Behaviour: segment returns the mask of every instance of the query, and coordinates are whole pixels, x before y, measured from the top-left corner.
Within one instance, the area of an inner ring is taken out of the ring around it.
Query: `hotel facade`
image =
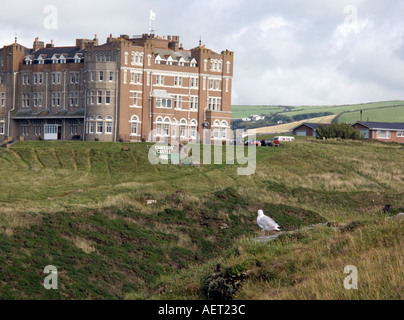
[[[159,141],[174,138],[183,142],[194,140],[207,128],[213,141],[230,142],[231,98],[234,53],[227,50],[217,53],[201,45],[189,50],[184,50],[178,36],[159,37],[152,34],[131,37],[124,35],[114,38],[110,35],[105,44],[99,45],[97,37],[93,39],[77,39],[74,47],[55,47],[53,43],[47,44],[36,38],[31,49],[16,43],[0,48],[0,141],[23,138],[27,140],[40,140],[129,141]]]

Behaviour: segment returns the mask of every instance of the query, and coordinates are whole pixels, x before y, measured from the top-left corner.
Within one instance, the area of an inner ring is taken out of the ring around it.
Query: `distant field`
[[[374,109],[383,107],[402,106],[404,107],[404,100],[396,100],[394,101],[389,101],[358,104],[346,105],[312,106],[296,106],[292,107],[270,106],[232,106],[232,118],[238,118],[247,117],[254,114],[268,114],[272,112],[276,112],[288,116],[292,116],[300,114],[324,112],[331,112],[337,115],[343,112],[354,110]],[[387,117],[383,112],[372,114],[374,117],[374,121],[402,121],[400,120],[396,120],[396,113],[400,110],[396,108],[391,110],[393,115]],[[379,119],[379,115],[383,116]],[[391,118],[394,120],[386,120]],[[286,110],[291,109],[291,112]],[[403,115],[400,119],[404,118]]]
[[[400,105],[404,106],[404,101],[400,100],[395,101],[379,102],[359,104],[350,105],[328,106],[306,106],[296,107],[290,112],[282,112],[282,114],[289,116],[293,116],[299,114],[311,113],[324,112],[332,112],[335,114],[339,114],[343,112],[351,110],[372,109],[383,107],[392,106],[396,106]]]
[[[243,105],[241,106],[232,106],[231,108],[232,114],[232,118],[237,119],[246,117],[257,114],[257,115],[264,114],[277,113],[285,111],[285,108],[276,106],[251,106]]]
[[[332,115],[330,116],[320,117],[309,119],[278,125],[271,126],[258,128],[255,129],[257,134],[270,133],[287,133],[300,124],[304,122],[308,122],[321,123],[327,124],[332,122],[332,121],[336,116],[337,115]]]
[[[363,110],[362,119],[364,121],[374,121],[397,122],[404,122],[404,103],[402,106],[398,106],[394,107],[367,110]],[[342,122],[353,123],[360,120],[360,111],[352,112],[345,113],[339,117],[338,122],[340,123]]]

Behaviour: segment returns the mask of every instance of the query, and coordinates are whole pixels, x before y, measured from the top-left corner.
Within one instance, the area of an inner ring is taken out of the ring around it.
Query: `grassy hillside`
[[[373,109],[390,106],[397,106],[399,105],[404,106],[404,101],[400,100],[396,100],[398,101],[393,101],[377,102],[358,104],[346,105],[324,106],[305,106],[295,107],[291,112],[281,113],[286,115],[291,116],[299,114],[311,113],[320,112],[325,112],[327,111],[332,112],[335,114],[339,114],[343,112],[354,110],[369,109]]]
[[[255,130],[257,134],[274,133],[287,133],[291,131],[299,125],[305,122],[310,122],[328,124],[332,122],[336,116],[332,114],[332,116],[319,117],[297,121],[292,122],[278,125],[263,127],[256,128]]]
[[[151,143],[119,144],[92,142],[20,142],[8,150],[0,148],[0,298],[15,299],[87,299],[206,298],[203,288],[205,282],[212,274],[212,267],[221,263],[227,275],[247,272],[251,275],[240,288],[238,294],[245,298],[256,298],[252,292],[266,292],[271,281],[260,274],[277,274],[273,284],[282,287],[293,278],[310,288],[310,281],[319,281],[303,266],[309,266],[316,253],[325,252],[321,259],[312,269],[333,272],[340,269],[339,258],[358,252],[358,257],[369,257],[369,267],[375,268],[400,258],[400,247],[403,243],[403,228],[394,227],[393,223],[378,218],[376,214],[386,203],[391,203],[394,213],[403,208],[404,172],[402,165],[403,151],[400,146],[380,143],[301,140],[278,148],[257,148],[257,170],[252,176],[237,176],[237,165],[222,164],[194,166],[150,165],[147,156]],[[328,221],[338,224],[352,222],[379,231],[378,235],[361,233],[362,228],[352,228],[343,234],[322,228],[303,236],[280,238],[268,246],[256,243],[253,239],[261,234],[255,222],[257,210],[261,208],[272,215],[289,231]],[[43,287],[43,267],[52,264],[57,266],[59,273],[59,290],[46,291]],[[392,263],[388,270],[392,279],[402,281],[401,265]],[[325,287],[330,297],[339,295],[333,287]],[[388,281],[385,292],[396,298]],[[372,256],[377,253],[380,258],[373,264]],[[122,146],[129,146],[131,151],[122,151]],[[278,298],[282,296],[268,295],[264,298]],[[157,204],[146,205],[152,198]],[[340,241],[348,243],[346,251]],[[298,259],[308,259],[305,265]]]
[[[287,107],[273,106],[232,106],[232,117],[235,118],[247,117],[254,114],[259,114],[279,113],[283,115],[292,117],[293,116],[313,113],[330,112],[334,113],[336,115],[346,112],[343,116],[341,121],[355,122],[359,117],[359,110],[365,110],[363,120],[365,121],[369,115],[371,121],[404,121],[402,117],[404,105],[404,100],[397,100],[395,101],[390,101],[366,103],[361,104],[341,105],[308,106],[291,106]],[[395,109],[380,109],[378,108],[392,107],[399,107]],[[391,119],[395,119],[396,116],[398,120],[389,120]]]
[[[239,106],[232,106],[231,108],[232,114],[232,118],[235,119],[243,118],[248,117],[255,114],[259,115],[264,114],[276,113],[285,111],[285,107],[271,106],[250,106],[243,105]]]
[[[369,121],[392,122],[404,122],[404,103],[400,106],[381,108],[375,109],[363,110],[362,117],[362,121]],[[348,112],[343,114],[338,118],[338,122],[342,122],[353,123],[361,120],[360,111],[356,111],[354,112]]]

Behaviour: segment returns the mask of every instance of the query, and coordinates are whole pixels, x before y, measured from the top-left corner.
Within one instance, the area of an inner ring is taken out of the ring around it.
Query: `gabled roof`
[[[395,122],[370,122],[358,121],[351,126],[353,126],[357,124],[360,124],[368,128],[368,129],[379,130],[404,130],[404,124],[403,122],[399,123]]]
[[[303,125],[304,125],[314,130],[318,128],[320,125],[325,126],[329,126],[329,124],[323,123],[312,123],[304,122],[293,128],[293,130]]]
[[[73,59],[74,58],[76,54],[84,52],[79,48],[77,47],[56,47],[54,48],[46,48],[40,49],[32,53],[30,53],[34,55],[33,59],[38,59],[39,56],[42,56],[42,58],[46,58],[51,59],[54,55],[59,56],[63,54],[64,58],[69,58]]]
[[[171,57],[171,59],[176,60],[184,59],[184,62],[190,62],[191,58],[191,53],[188,51],[179,50],[181,51],[175,51],[168,49],[155,48],[154,53],[155,51],[156,56],[159,55],[160,57],[164,57],[164,59],[168,59],[168,57]]]

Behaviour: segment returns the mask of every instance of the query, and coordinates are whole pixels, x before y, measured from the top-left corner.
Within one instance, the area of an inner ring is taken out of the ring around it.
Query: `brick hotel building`
[[[97,37],[93,39],[77,39],[74,47],[55,47],[53,43],[45,44],[36,37],[32,50],[16,43],[0,48],[0,141],[22,137],[26,140],[44,139],[49,140],[124,141],[154,141],[175,136],[184,142],[192,140],[205,128],[209,129],[213,140],[227,141],[231,138],[229,132],[231,116],[231,95],[233,68],[233,52],[226,50],[219,54],[201,45],[190,50],[184,50],[178,36],[159,37],[152,34],[131,37],[124,34],[117,38],[109,37],[105,44],[99,45]]]

